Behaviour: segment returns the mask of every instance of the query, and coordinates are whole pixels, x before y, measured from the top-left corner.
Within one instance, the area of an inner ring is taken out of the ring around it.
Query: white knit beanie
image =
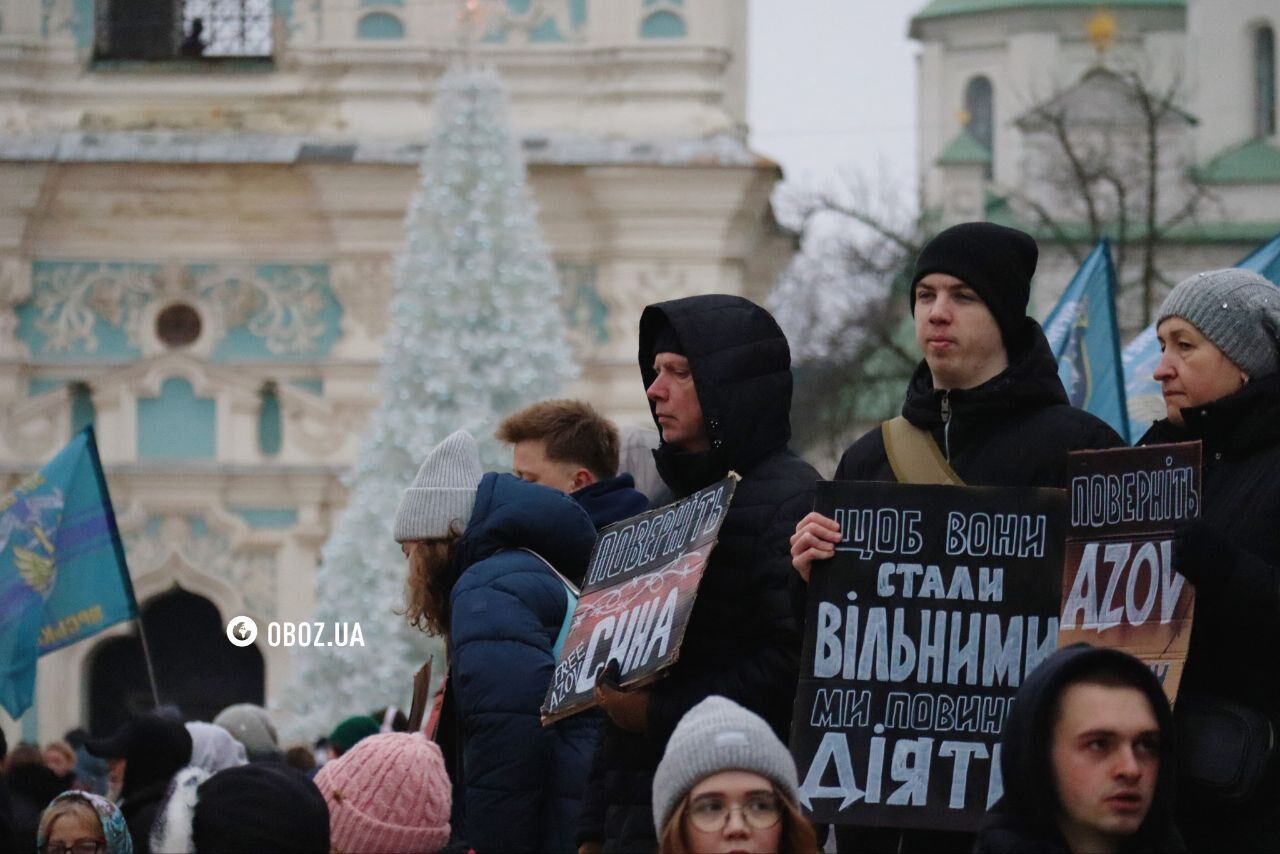
[[[680,800],[701,780],[723,771],[739,770],[757,773],[771,780],[793,804],[798,801],[798,778],[793,758],[787,748],[763,719],[747,709],[721,696],[711,696],[694,706],[677,724],[654,776],[653,789],[653,812],[655,832],[659,835]]]
[[[468,432],[460,430],[448,436],[433,449],[421,466],[411,487],[406,490],[399,505],[394,524],[394,539],[399,543],[443,537],[448,534],[451,522],[455,522],[464,530],[470,518],[478,487],[483,474],[476,442]]]

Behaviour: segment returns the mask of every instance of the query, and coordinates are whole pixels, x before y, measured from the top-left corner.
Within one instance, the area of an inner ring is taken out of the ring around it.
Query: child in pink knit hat
[[[443,848],[450,837],[451,786],[439,747],[420,733],[385,733],[366,737],[339,758],[326,763],[314,779],[329,806],[331,849],[342,854],[357,852],[372,854],[432,854]]]

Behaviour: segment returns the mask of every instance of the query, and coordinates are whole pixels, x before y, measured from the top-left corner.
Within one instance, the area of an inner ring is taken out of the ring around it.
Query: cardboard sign
[[[1195,442],[1128,449],[1073,452],[1069,458],[1071,513],[1063,577],[1060,646],[1081,642],[1123,650],[1146,662],[1160,680],[1171,703],[1176,697],[1190,641],[1195,591],[1172,567],[1172,532],[1179,522],[1200,517],[1201,494],[1201,444]]]
[[[408,718],[408,732],[414,732],[423,731],[422,726],[428,701],[429,689],[432,671],[433,659],[428,659],[420,669],[415,674],[413,682],[413,689],[410,710]]]
[[[600,532],[591,556],[580,597],[541,714],[545,725],[595,705],[594,688],[598,672],[612,660],[620,662],[620,685],[630,688],[651,682],[676,661],[705,567],[732,498],[738,477],[732,475],[677,502],[609,526]]]
[[[791,745],[801,780],[800,800],[816,822],[972,831],[1002,792],[998,746],[1007,711],[1023,678],[1056,649],[1066,508],[1064,491],[837,482],[819,484],[815,509],[840,523],[843,536],[833,559],[814,566],[811,577]]]

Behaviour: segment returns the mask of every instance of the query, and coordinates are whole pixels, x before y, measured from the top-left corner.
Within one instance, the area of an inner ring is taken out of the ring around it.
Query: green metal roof
[[[947,146],[935,161],[938,166],[957,165],[986,165],[992,163],[992,154],[990,150],[979,142],[966,130],[962,130]]]
[[[1245,244],[1266,242],[1280,231],[1280,221],[1250,221],[1245,222],[1188,223],[1175,227],[1165,234],[1165,239],[1172,242],[1190,244],[1238,243]],[[1021,221],[1010,207],[1007,197],[988,192],[984,198],[986,221],[1022,229],[1030,233],[1040,242],[1055,243],[1064,239],[1074,242],[1084,242],[1092,239],[1088,224],[1063,220],[1057,224],[1061,232],[1055,232],[1042,224]],[[1128,234],[1130,240],[1142,240],[1143,228],[1131,227]],[[1104,228],[1105,236],[1116,239],[1117,235],[1112,227]]]
[[[1280,149],[1261,139],[1254,139],[1240,146],[1222,153],[1196,172],[1200,180],[1208,184],[1237,184],[1280,183]]]
[[[1101,0],[1015,0],[933,0],[913,17],[912,24],[925,20],[997,11],[1005,11],[1019,9],[1069,9],[1076,8],[1090,10],[1120,8],[1144,8],[1186,10],[1186,0]]]

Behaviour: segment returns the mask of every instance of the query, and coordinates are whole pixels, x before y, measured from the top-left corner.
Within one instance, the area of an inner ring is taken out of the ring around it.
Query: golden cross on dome
[[[1091,17],[1088,22],[1086,28],[1088,38],[1101,58],[1112,45],[1116,37],[1118,27],[1115,15],[1111,11],[1101,10]]]

